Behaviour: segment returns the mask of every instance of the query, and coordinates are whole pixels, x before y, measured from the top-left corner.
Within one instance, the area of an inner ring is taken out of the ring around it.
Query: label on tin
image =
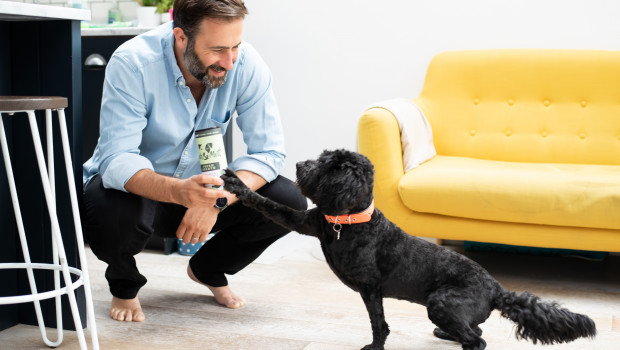
[[[195,131],[195,137],[198,150],[199,160],[202,173],[218,177],[223,173],[224,169],[228,166],[222,133],[219,127],[199,130]],[[208,188],[213,186],[207,185]]]

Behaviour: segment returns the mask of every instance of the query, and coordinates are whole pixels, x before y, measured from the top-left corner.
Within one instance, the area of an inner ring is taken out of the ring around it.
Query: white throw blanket
[[[437,154],[433,142],[432,130],[423,112],[412,100],[403,98],[397,98],[383,101],[374,104],[365,109],[376,108],[382,108],[387,110],[395,116],[398,122],[400,130],[403,154],[403,159],[404,171],[406,172],[433,158]]]

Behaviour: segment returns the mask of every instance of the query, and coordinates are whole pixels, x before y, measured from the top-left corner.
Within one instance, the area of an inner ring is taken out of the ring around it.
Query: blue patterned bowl
[[[177,252],[182,255],[192,256],[193,255],[204,245],[204,242],[191,243],[183,243],[182,239],[177,239]]]

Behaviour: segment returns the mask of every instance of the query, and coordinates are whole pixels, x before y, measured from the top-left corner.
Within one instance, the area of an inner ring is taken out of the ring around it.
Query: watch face
[[[227,198],[223,197],[224,198],[218,198],[215,205],[216,207],[222,209],[226,207],[227,205]]]

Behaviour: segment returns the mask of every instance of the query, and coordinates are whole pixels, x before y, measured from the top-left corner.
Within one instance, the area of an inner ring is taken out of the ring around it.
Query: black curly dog
[[[545,302],[528,293],[517,294],[506,290],[480,265],[453,251],[407,234],[387,219],[375,208],[368,222],[348,224],[327,222],[326,215],[337,216],[367,212],[373,201],[373,166],[367,158],[360,154],[344,150],[324,151],[317,160],[308,160],[297,164],[297,183],[303,194],[312,200],[317,207],[306,211],[298,211],[269,200],[250,190],[229,169],[222,177],[225,182],[225,189],[237,196],[243,204],[261,212],[275,222],[291,230],[319,238],[327,263],[339,279],[352,289],[360,293],[370,317],[374,341],[362,349],[383,349],[389,330],[384,315],[382,298],[387,297],[406,300],[426,306],[429,318],[437,327],[433,333],[439,338],[458,341],[464,349],[481,350],[486,347],[479,324],[483,323],[494,309],[517,324],[516,337],[547,344],[568,342],[580,337],[594,337],[596,330],[594,322],[587,316],[573,313],[555,303]]]

